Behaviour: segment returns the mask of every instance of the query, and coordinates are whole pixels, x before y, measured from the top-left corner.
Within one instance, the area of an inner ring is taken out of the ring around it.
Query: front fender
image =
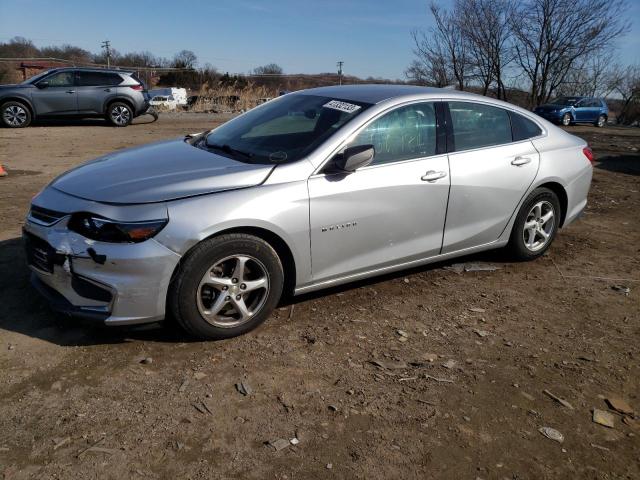
[[[296,285],[310,281],[311,275],[311,266],[309,236],[309,215],[308,194],[305,181],[298,181],[285,184],[266,185],[199,196],[168,202],[169,223],[154,239],[180,255],[184,255],[195,245],[205,239],[230,229],[255,228],[266,230],[282,239],[291,251],[296,266]]]
[[[32,116],[35,116],[36,112],[34,108],[33,104],[31,100],[31,96],[27,93],[17,93],[15,91],[8,93],[4,94],[0,94],[0,104],[4,103],[8,101],[19,101],[26,104],[31,112]]]

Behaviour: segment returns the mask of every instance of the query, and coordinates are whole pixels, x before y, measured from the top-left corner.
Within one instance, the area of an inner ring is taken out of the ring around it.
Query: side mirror
[[[375,154],[374,145],[368,144],[366,145],[362,145],[346,148],[343,153],[339,155],[334,159],[333,163],[336,168],[345,172],[353,172],[359,168],[369,165],[372,161]]]
[[[44,89],[48,87],[49,86],[49,82],[47,81],[41,81],[37,83],[36,82],[36,87],[40,89]]]

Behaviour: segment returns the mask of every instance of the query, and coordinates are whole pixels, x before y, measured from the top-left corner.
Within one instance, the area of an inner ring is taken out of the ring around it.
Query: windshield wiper
[[[244,157],[247,159],[251,159],[255,155],[252,153],[246,152],[233,148],[227,144],[210,144],[205,141],[206,148],[215,150],[219,150],[229,154],[233,156],[237,156],[239,155]]]

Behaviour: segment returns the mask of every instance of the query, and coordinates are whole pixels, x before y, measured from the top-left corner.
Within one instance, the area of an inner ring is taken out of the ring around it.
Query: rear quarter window
[[[511,123],[512,134],[514,142],[536,137],[542,134],[541,128],[534,122],[521,115],[514,112],[509,112]]]

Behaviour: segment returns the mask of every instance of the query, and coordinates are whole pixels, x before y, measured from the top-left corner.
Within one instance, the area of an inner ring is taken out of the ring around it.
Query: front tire
[[[134,116],[131,107],[127,104],[123,102],[115,102],[110,104],[107,110],[107,118],[111,123],[113,125],[117,127],[125,127],[129,125],[132,121]]]
[[[557,195],[551,190],[546,188],[536,188],[527,198],[518,212],[511,234],[507,249],[516,260],[532,260],[543,255],[550,246],[554,239],[560,224],[561,208]]]
[[[566,113],[562,116],[561,120],[561,124],[564,126],[570,126],[572,119],[571,114],[567,113]]]
[[[24,128],[30,125],[32,118],[29,108],[23,103],[16,101],[10,101],[3,104],[0,108],[0,117],[4,126],[11,128]]]
[[[169,294],[169,307],[171,313],[181,327],[193,336],[203,339],[223,339],[238,336],[255,328],[267,319],[279,301],[283,290],[284,276],[282,264],[275,250],[265,241],[255,236],[244,234],[228,234],[206,240],[197,245],[184,259],[171,286]]]

